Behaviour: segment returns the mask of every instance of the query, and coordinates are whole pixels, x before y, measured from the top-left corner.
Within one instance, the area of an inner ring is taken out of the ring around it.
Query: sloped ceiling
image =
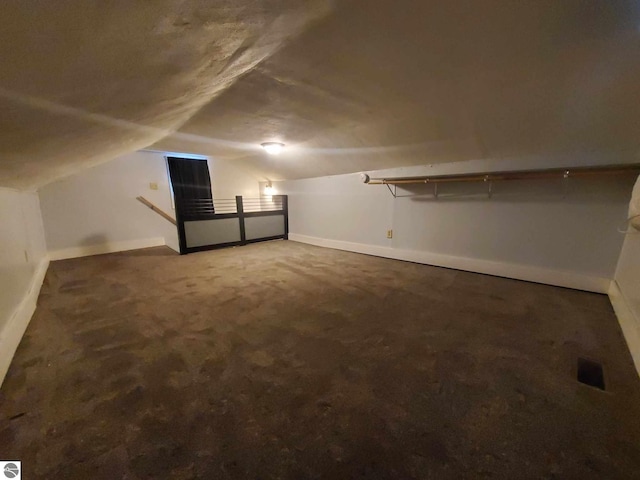
[[[263,0],[119,2],[39,2],[27,0],[2,4],[0,48],[0,186],[36,187],[82,168],[142,148],[206,154],[238,164],[263,179],[297,178],[400,166],[484,158],[527,158],[549,155],[604,153],[622,160],[638,157],[640,142],[640,2],[593,1],[471,2],[363,0]],[[261,141],[280,140],[288,145],[282,155],[270,158],[259,147]]]

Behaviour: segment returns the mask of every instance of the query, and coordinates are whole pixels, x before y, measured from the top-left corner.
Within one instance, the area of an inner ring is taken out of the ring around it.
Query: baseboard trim
[[[103,244],[75,247],[53,251],[49,251],[49,256],[52,261],[73,258],[111,253],[160,246],[164,246],[166,243],[164,237],[157,237],[153,238],[141,239],[117,242],[111,242]]]
[[[39,264],[34,273],[28,290],[2,330],[0,332],[0,386],[2,385],[16,350],[35,311],[39,294],[49,265],[49,258],[45,257]]]
[[[524,265],[445,255],[421,251],[397,249],[386,247],[314,237],[291,233],[288,240],[324,247],[382,257],[442,267],[527,281],[599,293],[607,293],[612,279],[579,274],[574,272],[554,270]]]
[[[617,282],[613,280],[610,285],[608,296],[613,307],[635,366],[637,372],[640,376],[640,318],[637,318],[625,297]]]

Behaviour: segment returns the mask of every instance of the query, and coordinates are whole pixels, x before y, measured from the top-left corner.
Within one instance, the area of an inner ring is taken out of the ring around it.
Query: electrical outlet
[[[387,230],[387,238],[389,239],[393,238],[393,230]]]
[[[158,184],[156,182],[152,182],[149,184],[149,188],[152,190],[158,190]]]

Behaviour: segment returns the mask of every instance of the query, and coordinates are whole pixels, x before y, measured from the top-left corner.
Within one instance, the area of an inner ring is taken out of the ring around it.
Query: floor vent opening
[[[603,368],[599,362],[582,358],[578,358],[577,378],[579,382],[597,388],[601,390],[605,390],[605,386]]]

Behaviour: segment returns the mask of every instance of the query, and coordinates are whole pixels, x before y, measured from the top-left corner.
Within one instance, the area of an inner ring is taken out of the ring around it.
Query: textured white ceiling
[[[3,3],[0,23],[0,186],[34,187],[88,166],[140,148],[208,154],[235,163],[266,179],[297,178],[400,166],[484,158],[514,158],[604,152],[625,159],[638,155],[640,144],[640,3],[635,1],[503,1],[461,2],[365,0],[265,0],[118,2],[40,2],[26,1]],[[289,146],[283,155],[269,158],[257,145],[268,140],[281,140]]]

